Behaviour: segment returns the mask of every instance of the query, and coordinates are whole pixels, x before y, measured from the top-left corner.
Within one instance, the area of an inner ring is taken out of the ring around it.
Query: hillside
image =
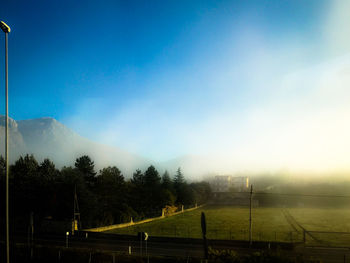
[[[111,165],[116,165],[126,175],[131,176],[132,172],[138,169],[143,169],[150,165],[151,161],[123,150],[116,147],[112,147],[96,143],[82,137],[58,121],[52,118],[42,118],[17,121],[9,118],[10,162],[14,162],[20,155],[32,154],[40,161],[48,157],[59,167],[73,165],[76,158],[82,155],[88,155],[94,160],[97,169]],[[4,138],[5,127],[5,120],[4,116],[0,116],[0,132],[1,138]],[[4,140],[0,140],[0,145],[1,149],[0,154],[4,155]]]

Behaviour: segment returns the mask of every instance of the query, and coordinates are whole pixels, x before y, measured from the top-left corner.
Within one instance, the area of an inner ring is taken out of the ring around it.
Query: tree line
[[[187,183],[181,170],[177,170],[176,174],[172,176],[166,171],[161,175],[153,165],[149,166],[145,171],[136,170],[130,179],[126,179],[120,170],[115,166],[106,167],[96,172],[94,163],[89,156],[85,155],[76,159],[74,166],[64,167],[58,170],[50,159],[44,159],[40,164],[31,154],[20,157],[10,168],[10,215],[20,225],[28,225],[29,214],[34,213],[37,222],[47,219],[62,221],[73,220],[74,193],[77,194],[81,220],[83,228],[94,227],[127,222],[133,218],[134,221],[149,217],[159,216],[163,207],[168,206],[183,206],[187,207],[206,203],[211,194],[210,185],[205,182],[199,182]],[[5,163],[4,158],[0,157],[1,194],[4,195],[5,175]],[[1,201],[1,211],[4,211],[4,201]]]

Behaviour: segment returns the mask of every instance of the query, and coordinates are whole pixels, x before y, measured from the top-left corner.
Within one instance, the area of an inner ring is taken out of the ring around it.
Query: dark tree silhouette
[[[193,204],[194,200],[194,194],[193,189],[190,188],[188,184],[187,184],[181,171],[181,168],[178,168],[177,172],[174,178],[174,190],[175,188],[177,198],[176,203],[180,205],[189,205]]]
[[[169,171],[165,171],[163,175],[162,176],[161,184],[162,184],[163,189],[167,189],[171,191],[173,191],[173,183],[168,172]]]
[[[207,184],[195,183],[187,184],[179,168],[173,182],[166,171],[161,178],[155,166],[149,166],[143,174],[139,169],[134,172],[132,179],[125,181],[124,177],[120,170],[114,166],[101,169],[97,177],[94,168],[94,162],[86,155],[76,159],[75,167],[63,167],[59,172],[51,160],[45,158],[39,165],[33,155],[27,155],[18,159],[10,168],[12,201],[15,208],[11,211],[14,218],[17,231],[27,231],[29,216],[34,211],[36,228],[37,232],[40,225],[48,218],[62,222],[70,222],[73,218],[74,196],[76,191],[79,204],[82,227],[86,228],[118,223],[129,221],[131,216],[135,220],[147,217],[160,216],[162,208],[168,205],[174,205],[176,200],[177,204],[192,205],[205,202],[210,192]],[[0,168],[1,188],[4,186],[4,173],[5,161],[0,155]],[[0,202],[2,209],[5,202]]]
[[[39,174],[41,177],[41,179],[46,180],[51,182],[55,181],[58,175],[59,175],[59,171],[55,168],[55,166],[53,162],[47,158],[40,164],[39,169]]]
[[[100,219],[103,225],[118,223],[130,220],[130,217],[128,213],[131,209],[127,204],[126,185],[124,177],[121,172],[116,166],[112,167],[103,168],[97,178],[97,192],[99,197]]]
[[[137,186],[141,186],[142,187],[144,183],[144,176],[141,171],[142,170],[137,169],[133,174],[133,178],[131,180],[132,183]]]
[[[83,175],[85,180],[90,187],[95,183],[95,177],[96,173],[94,169],[94,163],[90,158],[89,156],[85,155],[76,159],[75,164],[75,166],[78,170]]]
[[[175,187],[179,187],[182,186],[183,183],[184,185],[185,181],[185,180],[180,167],[177,170],[174,180],[174,183]]]

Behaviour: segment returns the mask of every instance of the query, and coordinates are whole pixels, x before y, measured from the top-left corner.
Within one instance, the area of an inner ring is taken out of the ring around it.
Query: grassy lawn
[[[333,209],[321,208],[291,208],[293,209],[288,209],[290,213],[305,229],[309,231],[342,232],[350,232],[350,210],[342,208]],[[313,236],[323,243],[327,245],[337,245],[341,246],[350,244],[350,234],[332,233],[318,233],[312,232]],[[307,237],[307,241],[310,243],[315,243],[311,238]]]
[[[207,206],[196,210],[152,222],[115,230],[106,231],[107,233],[130,234],[134,235],[138,232],[142,231],[146,232],[151,236],[187,237],[196,238],[201,238],[201,212],[205,212],[207,224],[207,238],[212,239],[225,239],[248,240],[249,236],[249,209],[245,207],[229,207]],[[280,241],[289,241],[297,239],[301,240],[301,234],[293,233],[293,230],[284,217],[280,208],[254,208],[252,213],[253,217],[253,240]]]
[[[291,215],[305,228],[310,231],[322,231],[345,232],[350,232],[350,210],[344,209],[338,208],[340,209],[314,208],[292,208],[288,209]]]
[[[225,239],[248,240],[249,236],[249,208],[245,207],[219,206],[206,206],[196,210],[152,222],[115,230],[105,231],[112,233],[136,235],[140,231],[146,232],[151,236],[185,237],[196,238],[201,238],[201,212],[205,212],[207,223],[207,239]],[[303,234],[299,227],[299,234],[289,225],[282,212],[282,208],[268,208],[261,207],[257,208],[253,208],[253,240],[276,241],[303,241]],[[350,232],[350,210],[344,209],[310,208],[289,208],[287,209],[297,222],[303,226],[306,230],[311,231]],[[332,233],[318,233],[312,232],[312,235],[324,245],[330,245],[345,246],[350,244],[350,234]],[[320,244],[307,235],[305,240],[310,244]]]

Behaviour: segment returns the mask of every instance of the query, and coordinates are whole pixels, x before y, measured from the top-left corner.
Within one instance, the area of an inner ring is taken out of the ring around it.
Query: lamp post
[[[66,248],[68,248],[68,244],[69,232],[66,232]]]
[[[252,245],[252,201],[253,189],[253,185],[251,185],[250,194],[250,201],[249,218],[249,244],[251,248]]]
[[[6,177],[6,259],[7,263],[9,263],[10,262],[9,257],[9,169],[8,162],[9,164],[8,157],[8,33],[10,32],[10,28],[5,22],[1,21],[0,22],[0,27],[5,34],[5,109],[6,113],[5,122],[5,155]]]

